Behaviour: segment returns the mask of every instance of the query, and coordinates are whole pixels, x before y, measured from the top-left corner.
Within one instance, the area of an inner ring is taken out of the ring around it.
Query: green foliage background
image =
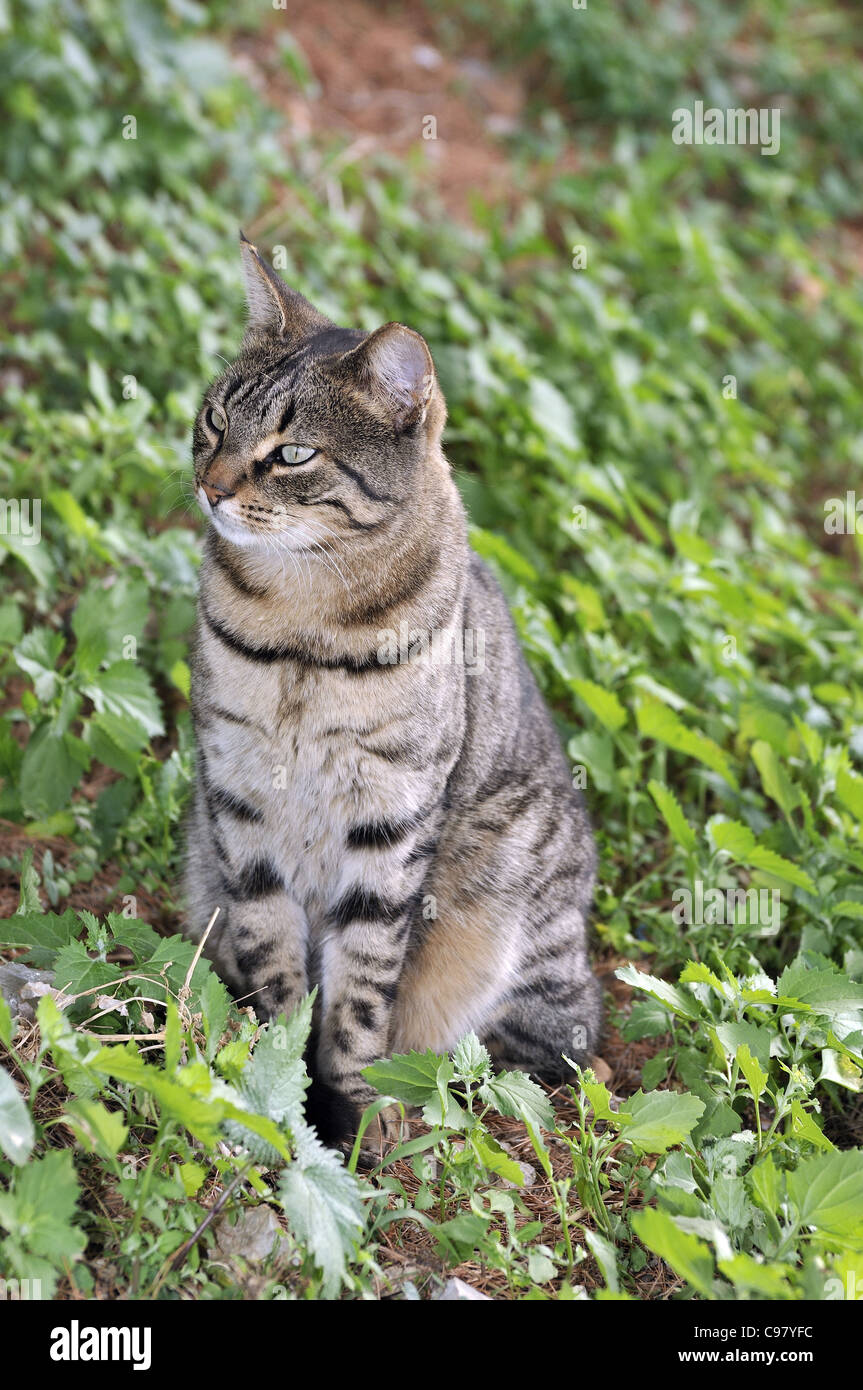
[[[189,427],[202,387],[237,343],[242,316],[236,226],[252,221],[259,243],[287,247],[290,280],[337,320],[366,327],[399,318],[429,339],[449,403],[448,449],[473,520],[473,545],[495,565],[575,766],[582,766],[601,848],[598,944],[616,956],[653,958],[623,1036],[663,1038],[644,1083],[690,1092],[703,1106],[682,1150],[631,1180],[632,1191],[659,1202],[633,1226],[596,1223],[633,1275],[633,1232],[702,1296],[823,1296],[827,1279],[860,1261],[863,1221],[859,1151],[832,1153],[857,1136],[863,1036],[863,654],[860,592],[861,535],[826,533],[824,501],[858,487],[863,449],[860,245],[863,77],[850,9],[783,0],[627,2],[573,13],[553,0],[503,0],[444,6],[438,20],[444,45],[479,23],[495,33],[498,62],[535,63],[545,97],[512,144],[513,169],[547,169],[546,190],[513,213],[477,206],[470,231],[447,219],[407,164],[332,164],[335,150],[293,140],[231,65],[230,42],[262,21],[257,5],[19,0],[2,9],[0,243],[7,268],[0,476],[2,497],[42,499],[42,544],[0,534],[0,658],[11,693],[0,723],[0,815],[39,842],[59,835],[72,850],[61,869],[43,852],[39,886],[53,908],[107,866],[120,893],[152,895],[175,925],[180,823],[191,771],[186,644],[194,606],[198,541],[185,512]],[[782,106],[782,152],[671,144],[671,111],[696,99],[722,106]],[[671,895],[700,881],[709,886],[779,890],[782,922],[677,925]],[[790,1214],[801,1164],[850,1163],[851,1207],[813,1242]],[[300,54],[284,42],[285,81],[308,82]],[[576,143],[578,173],[554,173],[559,154]],[[587,268],[572,269],[574,247],[587,247]],[[22,871],[17,840],[3,866]]]

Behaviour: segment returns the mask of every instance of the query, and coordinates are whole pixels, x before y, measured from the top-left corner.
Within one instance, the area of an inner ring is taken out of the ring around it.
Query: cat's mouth
[[[273,551],[274,549],[299,550],[308,548],[309,534],[299,523],[295,526],[285,525],[285,517],[279,517],[281,525],[265,525],[259,520],[248,520],[230,509],[230,501],[226,499],[213,505],[200,486],[197,490],[198,501],[204,514],[220,535],[230,542],[243,548]]]

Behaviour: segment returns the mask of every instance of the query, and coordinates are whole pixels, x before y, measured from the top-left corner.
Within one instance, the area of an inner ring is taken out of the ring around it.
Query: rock
[[[35,1018],[36,1005],[40,996],[53,990],[54,972],[38,970],[15,961],[0,962],[0,993],[9,1006],[13,1021],[30,1022]]]
[[[450,1278],[444,1288],[439,1294],[435,1295],[432,1301],[463,1301],[477,1300],[490,1301],[489,1296],[474,1288],[458,1278]]]
[[[218,1221],[215,1228],[216,1251],[224,1257],[242,1256],[246,1261],[262,1261],[272,1253],[275,1245],[276,1255],[285,1255],[290,1248],[290,1242],[281,1227],[273,1210],[269,1206],[262,1205],[241,1209],[239,1217],[234,1225],[227,1216]]]

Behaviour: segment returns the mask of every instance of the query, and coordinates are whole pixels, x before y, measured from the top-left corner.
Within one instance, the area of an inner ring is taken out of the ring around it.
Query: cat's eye
[[[223,413],[216,407],[212,407],[207,410],[206,420],[209,427],[218,434],[224,433],[227,426],[227,421]]]
[[[288,444],[280,447],[276,452],[277,462],[289,465],[296,465],[304,463],[310,459],[317,453],[316,449],[293,444]]]

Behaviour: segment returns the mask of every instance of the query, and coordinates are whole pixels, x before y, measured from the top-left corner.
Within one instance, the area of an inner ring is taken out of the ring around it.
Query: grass
[[[43,1294],[214,1298],[427,1297],[452,1270],[500,1298],[836,1299],[863,1276],[863,842],[863,668],[856,482],[861,462],[860,128],[861,73],[850,11],[779,0],[689,5],[631,3],[565,14],[541,0],[495,6],[496,61],[537,65],[555,99],[512,138],[513,206],[477,209],[471,229],[444,218],[415,168],[384,161],[334,166],[332,148],[281,142],[282,122],[231,68],[229,45],[259,23],[251,7],[63,4],[19,3],[1,61],[5,130],[0,238],[9,266],[0,464],[3,498],[41,502],[41,543],[27,544],[34,509],[4,510],[0,631],[6,703],[0,726],[0,813],[10,884],[0,942],[54,973],[62,1007],[48,994],[16,1037],[2,1015],[0,1213],[10,1277],[41,1279]],[[371,1172],[322,1149],[302,1120],[304,1013],[262,1031],[176,935],[182,815],[191,777],[187,650],[196,587],[197,525],[184,507],[188,428],[203,385],[236,343],[242,302],[234,238],[240,219],[262,244],[287,248],[287,277],[337,320],[368,327],[399,318],[429,339],[451,410],[446,444],[473,520],[472,543],[495,567],[591,808],[602,853],[596,909],[598,963],[610,992],[612,1091],[586,1072],[553,1099],[521,1077],[496,1078],[473,1038],[453,1056],[397,1059],[374,1073],[380,1091],[417,1107],[401,1147]],[[671,112],[694,102],[782,107],[781,152],[671,143]],[[215,1231],[249,1221],[251,1208],[278,1212],[281,1250],[258,1262],[220,1254]],[[442,43],[454,45],[490,11],[482,0],[438,12]],[[301,58],[286,47],[284,83],[306,81]]]

